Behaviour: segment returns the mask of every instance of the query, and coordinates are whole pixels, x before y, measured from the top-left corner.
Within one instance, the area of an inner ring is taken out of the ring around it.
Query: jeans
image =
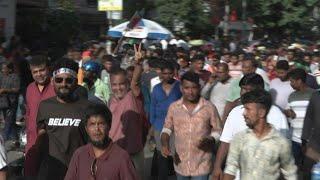
[[[10,139],[11,138],[15,139],[16,140],[18,139],[17,128],[15,124],[16,120],[17,104],[15,104],[6,109],[3,109],[1,110],[3,114],[5,122],[4,132],[3,137],[5,141]]]
[[[183,176],[177,173],[176,172],[177,178],[177,180],[208,180],[209,176],[209,174],[200,176]]]
[[[296,142],[292,141],[292,150],[295,161],[295,163],[298,167],[299,168],[302,164],[303,155],[302,150],[301,144]]]
[[[157,158],[158,162],[157,161],[158,165],[158,179],[161,180],[167,180],[169,175],[169,165],[170,161],[171,163],[173,162],[168,159],[170,158],[166,158],[163,156],[162,155],[160,151],[158,151],[158,160]]]

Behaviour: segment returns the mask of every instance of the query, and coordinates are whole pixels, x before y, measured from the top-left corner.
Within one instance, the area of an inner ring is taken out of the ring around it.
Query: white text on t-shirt
[[[77,126],[75,127],[79,126],[79,125],[81,121],[81,119],[64,118],[49,118],[49,121],[48,126]]]

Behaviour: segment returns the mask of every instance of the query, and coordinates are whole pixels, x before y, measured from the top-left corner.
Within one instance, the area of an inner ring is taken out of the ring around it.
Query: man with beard
[[[241,180],[257,180],[262,179],[275,180],[280,178],[280,174],[284,175],[284,179],[297,179],[297,171],[291,151],[290,142],[271,125],[267,121],[267,116],[272,104],[272,99],[270,94],[263,90],[255,90],[244,94],[241,98],[241,102],[244,106],[244,110],[243,115],[248,129],[245,130],[237,134],[231,142],[230,148],[226,164],[225,173],[223,180],[231,180],[235,178],[238,171],[241,170]]]
[[[214,164],[214,169],[213,173],[212,180],[221,180],[223,175],[222,171],[224,162],[228,153],[230,142],[234,137],[238,133],[246,129],[247,128],[244,117],[242,115],[244,111],[244,105],[239,105],[232,109],[227,118],[220,138],[220,145],[217,152]],[[240,94],[241,96],[248,92],[255,90],[263,91],[264,87],[264,82],[263,78],[259,75],[255,73],[250,73],[243,76],[239,83],[241,89]],[[288,125],[286,117],[278,107],[273,104],[267,114],[267,121],[271,124],[284,135],[287,136],[288,130]]]
[[[74,61],[67,59],[62,59],[55,64],[53,75],[53,85],[56,96],[43,101],[40,103],[37,117],[38,137],[35,146],[40,148],[43,155],[42,161],[38,175],[38,179],[42,179],[51,180],[49,179],[59,180],[64,178],[69,163],[72,155],[76,149],[86,143],[86,136],[83,124],[85,117],[84,113],[86,109],[90,104],[88,100],[81,98],[74,93],[77,86],[77,74],[78,66]]]
[[[65,180],[87,180],[91,179],[98,180],[106,178],[112,180],[137,180],[137,175],[128,153],[111,140],[108,136],[111,126],[112,114],[106,106],[102,105],[92,105],[86,110],[85,129],[89,137],[89,142],[88,144],[77,149],[73,155],[66,175]]]
[[[88,91],[88,97],[91,102],[91,100],[95,101],[96,100],[105,104],[107,104],[110,96],[110,91],[108,85],[106,84],[99,78],[101,70],[102,69],[100,64],[94,61],[90,60],[90,61],[85,62],[82,67],[84,71],[84,80],[83,78],[84,83],[82,84]]]
[[[288,102],[288,98],[289,96],[294,90],[291,86],[287,76],[289,69],[289,65],[288,61],[284,60],[281,60],[276,63],[276,74],[277,78],[273,79],[270,83],[270,94],[272,95],[274,103],[278,106],[283,110],[285,110],[286,107],[287,109]]]

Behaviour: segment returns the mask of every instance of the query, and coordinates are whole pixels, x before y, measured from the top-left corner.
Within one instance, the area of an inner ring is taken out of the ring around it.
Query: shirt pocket
[[[266,167],[275,166],[279,160],[279,156],[277,151],[272,149],[270,148],[272,147],[268,147],[268,149],[265,149],[263,153],[265,163]]]

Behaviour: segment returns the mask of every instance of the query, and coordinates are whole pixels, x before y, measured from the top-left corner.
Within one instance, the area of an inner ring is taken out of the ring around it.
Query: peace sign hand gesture
[[[141,52],[141,48],[142,44],[140,43],[138,47],[136,46],[138,45],[134,44],[135,57],[135,61],[137,64],[141,64],[143,59],[143,56]]]

